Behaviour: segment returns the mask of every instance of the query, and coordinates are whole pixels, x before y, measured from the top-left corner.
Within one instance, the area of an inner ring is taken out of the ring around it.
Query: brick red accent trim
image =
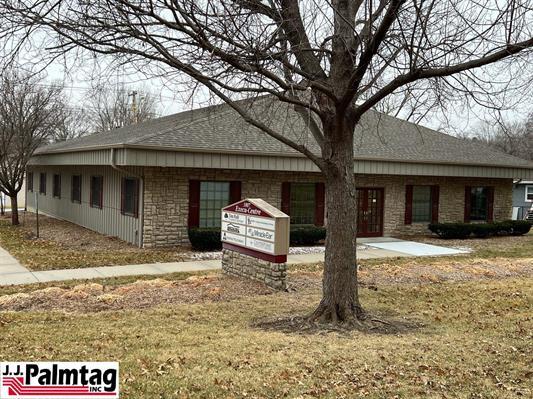
[[[200,195],[200,180],[189,180],[189,204],[188,223],[188,227],[190,228],[199,227],[199,217]]]
[[[412,223],[412,215],[413,193],[413,185],[406,185],[405,194],[405,213],[404,224],[409,225],[413,224]]]
[[[289,182],[284,182],[282,183],[281,192],[281,211],[288,215],[290,215],[290,207],[291,187],[291,183]]]
[[[470,222],[471,202],[471,186],[465,186],[465,191],[464,212],[464,220],[465,224]]]
[[[260,259],[274,263],[285,263],[287,260],[287,255],[274,255],[268,254],[251,249],[228,243],[224,242],[223,244],[223,248],[235,251],[241,253],[245,255],[256,257]]]
[[[240,201],[242,197],[241,181],[231,181],[230,184],[230,193],[229,191],[230,197],[230,204]]]
[[[494,187],[487,187],[487,192],[488,190],[487,197],[488,195],[487,202],[487,221],[489,222],[493,222],[494,220]]]
[[[431,222],[434,223],[438,223],[439,217],[439,210],[440,192],[440,188],[438,185],[435,185],[431,186]]]
[[[316,183],[315,186],[315,226],[324,226],[325,198],[325,183]]]

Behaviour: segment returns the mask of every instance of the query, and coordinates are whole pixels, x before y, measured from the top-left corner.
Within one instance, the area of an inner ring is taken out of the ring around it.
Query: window
[[[81,203],[81,175],[74,175],[72,176],[71,187],[71,201],[74,202]]]
[[[54,174],[53,177],[53,184],[52,191],[53,197],[60,198],[61,198],[61,175],[59,174]]]
[[[91,176],[90,193],[90,206],[96,208],[102,208],[103,200],[103,176]]]
[[[40,173],[39,178],[39,193],[45,195],[46,195],[46,173]]]
[[[28,172],[27,175],[27,184],[28,190],[29,192],[33,192],[34,188],[34,176],[33,172]]]
[[[138,196],[139,188],[138,179],[134,178],[123,178],[122,181],[121,207],[121,214],[137,217],[138,215]]]
[[[199,219],[199,227],[220,227],[221,219],[221,208],[222,208],[230,203],[230,182],[201,181],[200,184],[200,196]]]
[[[528,202],[533,202],[533,186],[526,186],[525,189],[525,201]]]
[[[291,224],[315,224],[315,183],[292,183],[290,189],[290,210]]]
[[[432,209],[431,190],[431,186],[413,186],[412,214],[412,222],[416,223],[431,222],[432,218]]]
[[[488,219],[489,191],[489,187],[470,187],[470,214],[469,221],[487,221]]]

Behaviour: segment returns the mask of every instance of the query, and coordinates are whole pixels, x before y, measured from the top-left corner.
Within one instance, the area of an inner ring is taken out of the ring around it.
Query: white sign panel
[[[273,219],[261,217],[249,216],[247,218],[247,225],[254,227],[266,229],[275,230],[275,220]]]
[[[255,238],[260,239],[271,242],[275,242],[275,232],[273,231],[255,228],[256,227],[247,227],[246,232],[247,237]]]
[[[224,222],[223,220],[222,225],[222,231],[225,232],[237,234],[242,235],[246,235],[246,226],[244,225],[231,222]]]
[[[246,237],[246,247],[247,247],[263,252],[271,253],[273,254],[275,249],[274,247],[274,243],[264,241],[248,237]]]
[[[243,235],[236,234],[223,231],[221,233],[221,239],[222,241],[238,245],[245,246],[246,244],[246,237]]]
[[[242,224],[244,225],[247,224],[246,217],[245,215],[240,214],[227,211],[222,211],[222,221],[224,221]]]

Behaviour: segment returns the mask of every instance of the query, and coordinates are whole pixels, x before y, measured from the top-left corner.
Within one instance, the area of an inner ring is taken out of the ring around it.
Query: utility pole
[[[134,123],[138,123],[138,114],[136,98],[138,92],[134,90],[129,93],[128,96],[133,98],[132,99],[131,112],[132,112],[133,118]]]

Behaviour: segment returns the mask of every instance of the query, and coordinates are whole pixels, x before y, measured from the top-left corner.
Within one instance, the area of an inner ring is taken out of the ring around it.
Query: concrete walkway
[[[221,269],[221,260],[203,260],[179,262],[96,267],[74,269],[66,269],[43,271],[31,271],[24,267],[6,251],[0,247],[0,286],[28,284],[56,281],[93,279],[126,276],[157,275],[179,272],[194,272]],[[383,238],[365,242],[358,240],[358,246],[357,259],[372,259],[394,257],[405,257],[434,255],[448,255],[465,252],[447,248],[388,238]],[[287,264],[312,263],[324,261],[324,253],[311,253],[309,254],[292,254],[288,256]],[[423,253],[420,248],[423,248],[431,253]]]

